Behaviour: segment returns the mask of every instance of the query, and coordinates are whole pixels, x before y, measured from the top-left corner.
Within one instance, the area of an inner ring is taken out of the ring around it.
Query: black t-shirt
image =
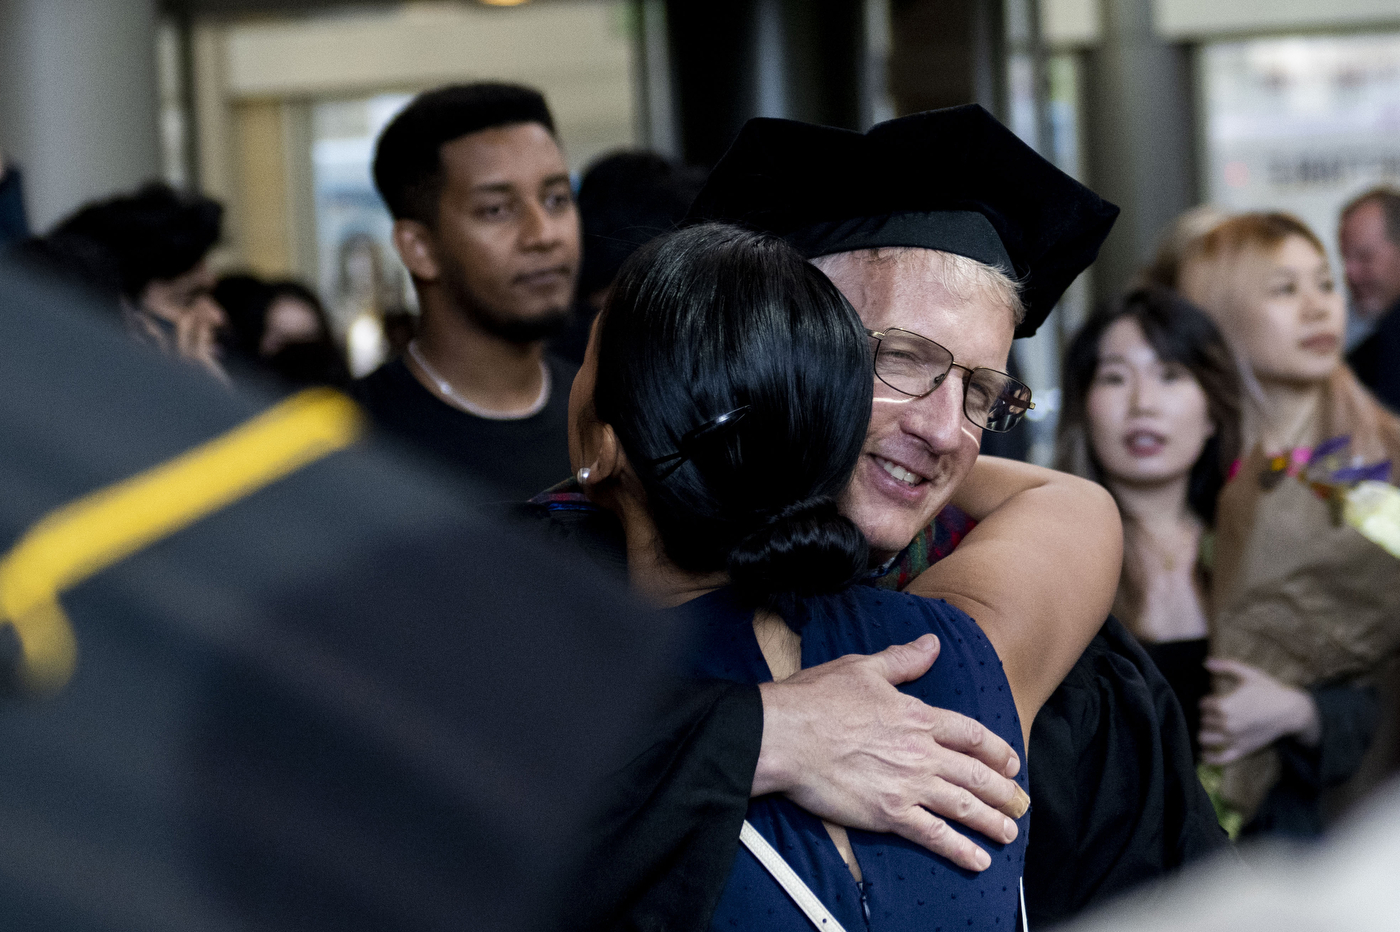
[[[352,392],[382,429],[407,440],[490,487],[504,499],[522,501],[571,475],[567,446],[567,405],[576,367],[546,355],[551,381],[550,398],[539,414],[519,420],[494,420],[478,417],[447,404],[421,384],[402,360],[392,360],[353,384]]]
[[[1211,691],[1211,676],[1204,664],[1209,652],[1208,638],[1156,642],[1140,642],[1172,689],[1180,704],[1191,740],[1193,758],[1199,762],[1200,754],[1198,739],[1200,728],[1200,703]]]
[[[1400,301],[1396,301],[1386,313],[1374,332],[1364,341],[1347,355],[1347,361],[1361,382],[1386,405],[1393,411],[1400,412]]]

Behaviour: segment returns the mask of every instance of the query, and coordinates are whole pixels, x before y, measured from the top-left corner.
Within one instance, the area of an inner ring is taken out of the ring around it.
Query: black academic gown
[[[1347,361],[1361,382],[1392,411],[1400,412],[1400,300],[1385,313],[1375,331],[1347,355]]]
[[[632,743],[629,764],[615,773],[606,811],[592,831],[593,845],[583,862],[581,878],[566,899],[574,906],[565,927],[569,930],[640,930],[663,932],[706,929],[736,854],[761,745],[762,707],[758,686],[738,683],[674,679],[649,728]],[[487,506],[488,510],[541,534],[550,544],[583,553],[606,574],[625,580],[626,552],[620,524],[609,514],[596,509],[556,510],[533,504]]]
[[[1029,751],[1032,809],[1025,878],[1027,908],[1033,930],[1067,920],[1081,911],[1217,851],[1229,843],[1197,778],[1185,717],[1173,690],[1138,642],[1116,618],[1110,617],[1034,720]]]

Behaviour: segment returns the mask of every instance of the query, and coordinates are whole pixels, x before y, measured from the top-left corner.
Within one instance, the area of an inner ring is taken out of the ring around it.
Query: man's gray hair
[[[1023,285],[1009,270],[953,253],[940,250],[927,250],[942,258],[941,266],[935,272],[939,277],[939,283],[953,295],[964,300],[969,300],[975,297],[988,297],[1008,308],[1012,313],[1015,326],[1019,327],[1026,317],[1026,308],[1022,298]],[[901,247],[879,248],[859,251],[868,262],[892,261],[899,253],[918,247]],[[811,259],[814,265],[826,272],[831,262],[852,253],[835,253]]]

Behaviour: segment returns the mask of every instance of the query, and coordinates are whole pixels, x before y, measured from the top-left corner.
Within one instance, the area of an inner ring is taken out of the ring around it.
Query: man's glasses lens
[[[1016,425],[1030,407],[1031,401],[1031,390],[1026,385],[1003,373],[988,369],[975,369],[970,379],[965,404],[965,412],[970,419],[987,429],[997,432],[1006,432]]]
[[[891,330],[876,336],[875,374],[882,382],[903,394],[918,397],[928,394],[940,386],[954,366],[954,356],[941,345],[915,334]],[[965,415],[976,425],[995,432],[1009,431],[1032,406],[1030,388],[1005,373],[990,369],[960,367],[966,372],[964,406]]]

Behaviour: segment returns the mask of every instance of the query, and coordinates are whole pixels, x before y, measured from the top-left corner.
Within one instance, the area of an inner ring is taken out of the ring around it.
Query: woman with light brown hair
[[[1220,795],[1250,830],[1314,835],[1322,826],[1323,790],[1357,773],[1374,730],[1373,709],[1339,714],[1334,702],[1353,703],[1360,692],[1400,651],[1400,561],[1356,518],[1357,483],[1395,482],[1391,464],[1400,460],[1400,424],[1361,386],[1342,360],[1345,308],[1322,243],[1301,221],[1284,213],[1250,213],[1223,221],[1189,245],[1179,268],[1179,290],[1213,317],[1240,361],[1245,388],[1242,456],[1218,501],[1208,668],[1216,675],[1216,692],[1202,702],[1201,740],[1206,760],[1223,766]]]

